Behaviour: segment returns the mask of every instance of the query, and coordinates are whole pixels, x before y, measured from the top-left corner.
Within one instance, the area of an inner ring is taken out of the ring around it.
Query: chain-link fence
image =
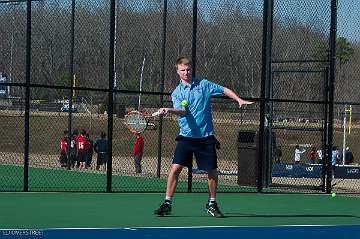
[[[357,95],[359,50],[358,27],[360,20],[356,1],[313,0],[235,1],[139,1],[118,0],[114,1],[52,0],[20,1],[0,1],[0,23],[2,34],[0,41],[0,96],[0,125],[2,136],[0,140],[0,191],[75,191],[156,192],[165,190],[167,173],[170,167],[179,129],[175,116],[167,116],[162,119],[152,119],[143,135],[145,143],[141,174],[136,173],[133,155],[135,136],[128,131],[124,123],[124,116],[131,110],[152,112],[163,106],[172,107],[170,94],[179,82],[173,64],[179,56],[186,55],[193,59],[193,67],[197,78],[207,78],[236,92],[244,98],[254,100],[255,104],[239,109],[236,103],[225,97],[213,98],[212,105],[215,131],[221,146],[218,152],[219,192],[299,191],[304,192],[338,191],[358,193],[360,176],[358,143],[359,100]],[[71,151],[64,155],[75,162],[61,165],[60,141],[65,129],[74,135],[83,129],[88,136],[89,147],[85,169],[80,169]],[[196,167],[194,162],[194,168],[182,171],[177,191],[207,192],[207,174]],[[92,149],[102,132],[110,139],[108,167],[99,166],[98,154]]]

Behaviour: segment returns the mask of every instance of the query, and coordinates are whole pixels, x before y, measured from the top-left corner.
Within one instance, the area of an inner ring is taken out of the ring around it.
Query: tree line
[[[259,97],[261,80],[262,16],[242,12],[241,9],[234,9],[230,12],[214,11],[211,18],[199,14],[197,26],[197,68],[196,76],[205,77],[233,89],[244,97]],[[161,69],[162,24],[163,11],[158,0],[159,8],[138,9],[120,5],[116,10],[116,51],[115,56],[116,88],[123,90],[138,90],[141,74],[143,78],[143,91],[160,91]],[[32,63],[31,67],[32,83],[52,85],[69,85],[70,37],[70,25],[71,15],[70,8],[58,3],[49,5],[41,4],[34,5],[32,16]],[[77,86],[108,88],[109,30],[109,12],[106,5],[92,8],[80,4],[76,6],[75,21],[75,37],[74,70]],[[274,18],[272,59],[324,59],[328,51],[328,34],[311,25],[293,21],[284,22]],[[11,76],[11,82],[25,82],[25,54],[26,12],[24,8],[3,9],[0,18],[0,70]],[[165,71],[165,91],[170,92],[178,83],[174,67],[175,59],[182,55],[190,56],[192,48],[192,11],[181,1],[175,1],[176,4],[169,9],[167,17]],[[336,89],[336,100],[360,102],[359,95],[355,94],[360,87],[358,66],[360,62],[360,43],[351,43],[341,36],[338,40],[337,70]],[[301,99],[318,100],[319,93],[323,88],[321,76],[314,77],[308,74],[299,75],[283,74],[273,78],[275,97],[286,99]],[[52,100],[67,97],[68,93],[63,90],[39,89],[32,89],[32,98]],[[279,65],[273,64],[273,69],[320,69],[324,65],[308,65],[300,63],[294,66],[287,64]],[[13,95],[22,96],[21,88],[11,90]],[[86,96],[88,92],[78,92],[78,94]]]

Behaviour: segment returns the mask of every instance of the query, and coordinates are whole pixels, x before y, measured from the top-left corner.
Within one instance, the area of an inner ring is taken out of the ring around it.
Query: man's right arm
[[[186,110],[181,104],[182,98],[178,92],[178,88],[176,88],[171,95],[173,106],[172,108],[160,108],[158,111],[160,116],[170,113],[177,115],[186,115]]]
[[[186,112],[185,108],[181,109],[169,108],[160,108],[158,112],[159,112],[159,115],[166,115],[164,114],[171,113],[177,115],[186,115],[187,112]]]

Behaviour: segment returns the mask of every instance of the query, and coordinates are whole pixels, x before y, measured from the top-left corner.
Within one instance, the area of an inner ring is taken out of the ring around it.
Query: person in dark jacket
[[[345,156],[345,162],[343,162],[347,165],[352,164],[354,159],[354,158],[353,154],[349,148],[350,147],[346,147]]]
[[[101,132],[100,137],[95,143],[94,146],[94,150],[97,154],[96,170],[98,170],[102,167],[105,172],[108,158],[108,139],[107,141],[105,132]]]

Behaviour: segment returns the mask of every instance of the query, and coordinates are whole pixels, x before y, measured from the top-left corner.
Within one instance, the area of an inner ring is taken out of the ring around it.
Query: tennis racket
[[[159,112],[155,112],[151,114],[143,113],[142,113],[138,111],[129,111],[125,117],[125,124],[131,133],[141,133],[147,129],[149,122],[149,118],[158,116],[160,114]]]

